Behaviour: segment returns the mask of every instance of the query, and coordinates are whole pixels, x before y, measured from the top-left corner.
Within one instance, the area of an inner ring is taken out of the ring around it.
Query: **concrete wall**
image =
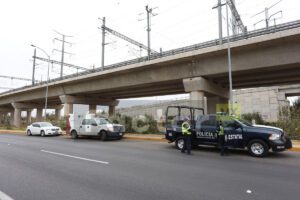
[[[262,115],[263,119],[270,122],[275,121],[277,121],[278,117],[278,114],[280,107],[289,105],[289,101],[285,98],[281,98],[282,94],[278,92],[278,87],[261,87],[263,88],[258,88],[238,90],[234,91],[233,96],[234,102],[240,104],[241,108],[241,112],[242,114],[247,113],[258,112]]]

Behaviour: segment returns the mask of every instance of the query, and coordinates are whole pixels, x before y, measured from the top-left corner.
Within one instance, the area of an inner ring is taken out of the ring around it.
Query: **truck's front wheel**
[[[267,155],[268,151],[268,145],[262,140],[258,139],[254,139],[249,142],[247,147],[250,154],[255,157],[263,157]]]
[[[107,135],[106,131],[102,130],[100,133],[101,136],[101,140],[104,141],[107,139]]]
[[[182,150],[184,147],[184,138],[182,137],[178,137],[175,142],[175,145],[178,150]]]

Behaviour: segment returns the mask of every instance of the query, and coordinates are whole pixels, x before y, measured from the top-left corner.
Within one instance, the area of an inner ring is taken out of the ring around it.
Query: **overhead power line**
[[[107,27],[106,25],[104,28],[104,29],[114,35],[132,44],[137,46],[142,49],[147,50],[148,50],[148,47],[145,45],[130,38],[112,29]],[[150,49],[151,53],[158,53],[158,52],[152,49]]]
[[[32,81],[32,79],[17,77],[2,75],[0,75],[0,78],[12,79],[26,81]],[[37,80],[36,82],[38,82]]]
[[[40,60],[42,61],[49,62],[54,64],[58,64],[61,65],[62,63],[58,61],[44,58],[38,57],[36,56],[35,58]],[[82,70],[88,70],[88,68],[85,68],[80,66],[72,65],[74,64],[63,63],[63,65],[69,67]]]
[[[8,87],[4,87],[0,86],[0,89],[4,89],[6,90],[9,89],[7,90],[13,89],[15,88]]]

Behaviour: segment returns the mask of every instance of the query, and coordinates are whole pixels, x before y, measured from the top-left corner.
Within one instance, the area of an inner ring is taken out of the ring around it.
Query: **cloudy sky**
[[[145,5],[152,7],[157,15],[152,18],[152,30],[151,34],[152,48],[159,52],[159,48],[167,50],[218,38],[218,30],[217,11],[211,8],[216,5],[217,0],[108,0],[12,0],[6,1],[2,0],[0,4],[0,20],[1,24],[0,39],[0,59],[1,75],[31,78],[32,74],[32,62],[33,48],[29,45],[33,44],[42,48],[55,60],[60,60],[61,54],[52,50],[61,48],[61,43],[52,39],[61,37],[54,30],[74,37],[66,37],[67,41],[74,43],[72,46],[66,45],[66,51],[74,54],[71,56],[65,54],[65,62],[89,68],[94,66],[99,68],[101,61],[101,32],[98,28],[101,24],[99,17],[107,17],[107,26],[145,44],[147,40],[146,25]],[[105,63],[110,64],[139,57],[140,53],[139,49],[117,38],[111,34],[107,34],[107,41]],[[264,12],[252,18],[252,16],[279,1],[277,0],[236,0],[236,6],[241,15],[244,24],[248,26],[248,30],[254,29],[253,24],[264,19]],[[284,0],[269,10],[270,15],[283,10],[283,16],[275,22],[280,23],[299,19],[300,2],[296,0]],[[31,83],[0,78],[0,87],[16,87]],[[45,80],[47,64],[39,60],[36,75],[36,80]],[[59,66],[54,65],[50,70],[50,78],[58,77],[60,70]],[[77,72],[67,67],[64,73],[68,74]],[[264,26],[264,22],[256,24],[256,29]],[[223,20],[224,24],[226,15],[224,7],[223,12]],[[42,51],[38,51],[38,56],[45,57]],[[275,18],[280,17],[279,13]],[[142,52],[143,56],[147,52]],[[6,90],[0,89],[0,92]]]

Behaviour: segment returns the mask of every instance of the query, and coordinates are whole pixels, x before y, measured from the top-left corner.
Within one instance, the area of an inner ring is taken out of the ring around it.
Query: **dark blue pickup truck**
[[[245,121],[236,119],[232,117],[223,117],[222,121],[225,134],[225,146],[229,148],[240,149],[247,149],[252,156],[259,157],[263,157],[267,155],[270,149],[274,152],[280,152],[293,147],[290,139],[286,135],[282,129],[276,127],[256,125],[253,125]],[[219,119],[219,115],[213,114],[207,115],[203,115],[203,109],[196,108],[185,106],[169,106],[166,113],[166,129],[165,138],[171,142],[175,142],[176,147],[179,149],[183,148],[184,142],[182,135],[181,125],[185,119],[190,121],[192,132],[192,146],[207,145],[218,146],[217,122]]]

